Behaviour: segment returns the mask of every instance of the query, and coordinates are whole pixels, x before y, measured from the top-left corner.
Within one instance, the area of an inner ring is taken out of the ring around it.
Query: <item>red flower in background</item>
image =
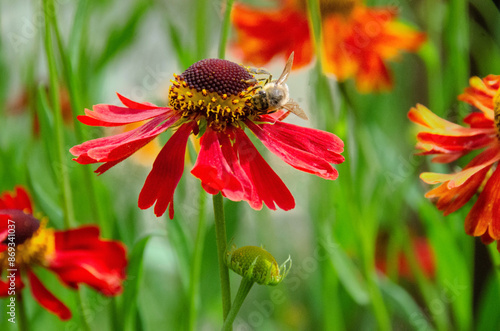
[[[46,228],[46,219],[41,221],[34,217],[32,203],[26,191],[22,187],[17,187],[15,194],[3,193],[0,197],[0,277],[4,272],[9,276],[14,272],[16,277],[8,277],[6,281],[0,279],[0,297],[7,297],[18,293],[25,287],[21,275],[27,276],[33,296],[41,306],[58,316],[62,320],[71,319],[71,313],[67,306],[58,299],[47,289],[36,275],[34,271],[36,267],[42,267],[54,272],[62,283],[76,290],[80,284],[86,284],[105,295],[113,296],[121,293],[127,263],[125,247],[119,242],[99,239],[99,228],[95,226],[86,226],[64,231],[58,231]]]
[[[322,58],[324,70],[335,75],[340,82],[354,76],[359,91],[366,92],[389,90],[392,86],[392,77],[386,62],[397,58],[401,51],[416,52],[425,40],[425,35],[396,20],[397,9],[392,7],[370,8],[357,1],[351,0],[322,0],[321,5],[323,39],[322,44]],[[294,49],[297,55],[296,68],[306,65],[312,61],[314,53],[312,35],[309,27],[307,9],[305,1],[295,0],[281,0],[279,8],[258,8],[241,4],[235,4],[232,16],[233,23],[237,31],[236,48],[242,51],[243,61],[259,65],[264,65],[277,55],[287,57]]]
[[[423,237],[412,237],[411,239],[414,256],[419,267],[425,277],[432,278],[435,276],[436,266],[433,251],[427,239]],[[402,277],[411,281],[414,277],[409,261],[409,256],[402,250],[397,253],[397,269],[396,269],[398,276]],[[377,245],[375,263],[377,269],[387,275],[387,244],[386,240],[378,240]]]
[[[480,236],[485,245],[497,240],[500,248],[500,170],[497,165],[500,158],[499,124],[500,108],[500,76],[490,75],[482,79],[476,77],[470,78],[470,87],[466,88],[464,93],[460,95],[459,99],[473,105],[481,111],[469,114],[464,120],[467,126],[458,125],[442,119],[420,104],[411,109],[408,115],[412,121],[424,127],[417,135],[418,142],[417,147],[425,155],[429,154],[438,155],[433,158],[433,162],[442,163],[449,163],[475,150],[483,150],[472,159],[460,172],[452,174],[426,173],[421,174],[421,179],[427,183],[440,185],[427,193],[425,197],[437,199],[437,207],[447,215],[459,209],[477,193],[481,193],[465,219],[465,233],[474,236]]]
[[[118,95],[125,107],[109,105],[95,105],[92,111],[86,109],[86,116],[77,117],[82,123],[94,126],[120,126],[146,120],[150,120],[134,130],[117,135],[93,140],[71,148],[70,152],[77,157],[76,161],[82,164],[105,163],[95,170],[100,174],[127,158],[167,129],[176,129],[157,157],[142,189],[139,198],[139,208],[146,209],[155,204],[154,213],[160,217],[169,207],[169,217],[174,218],[173,195],[184,169],[185,152],[188,138],[192,133],[201,135],[201,149],[191,173],[201,180],[202,187],[210,194],[221,192],[226,197],[234,201],[246,200],[253,209],[260,209],[264,203],[271,209],[278,207],[284,210],[292,209],[295,205],[293,197],[283,182],[262,157],[245,133],[246,126],[256,135],[270,151],[295,168],[331,180],[337,179],[338,171],[331,166],[343,162],[343,143],[335,134],[281,122],[289,114],[281,110],[257,109],[252,100],[257,91],[262,91],[262,86],[255,85],[254,78],[247,68],[226,60],[209,59],[196,62],[180,76],[176,75],[169,92],[169,107],[159,107],[149,103],[138,103]]]

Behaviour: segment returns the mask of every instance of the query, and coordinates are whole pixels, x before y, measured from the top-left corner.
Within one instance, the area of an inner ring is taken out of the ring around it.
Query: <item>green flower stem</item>
[[[55,17],[57,16],[55,14],[51,16],[51,23],[53,27],[61,60],[63,67],[63,71],[68,89],[69,92],[73,121],[75,129],[75,136],[78,142],[87,140],[83,132],[82,127],[75,117],[80,113],[83,108],[80,95],[78,91],[80,91],[79,83],[74,74],[72,68],[67,52],[65,50],[63,43]],[[84,180],[90,203],[92,216],[96,223],[102,226],[104,223],[100,220],[102,220],[100,213],[99,205],[95,190],[95,187],[91,165],[85,165],[81,168],[83,169]]]
[[[197,309],[196,305],[198,298],[200,279],[204,242],[206,231],[205,202],[205,191],[200,187],[199,203],[198,228],[192,261],[192,266],[190,275],[189,294],[188,326],[188,330],[196,330],[196,323]]]
[[[57,163],[59,166],[55,173],[60,173],[59,183],[62,194],[62,201],[64,216],[64,222],[65,228],[70,228],[74,221],[74,214],[68,170],[65,155],[66,151],[64,147],[64,134],[62,124],[62,117],[59,96],[59,88],[56,65],[55,58],[52,47],[52,37],[50,27],[51,15],[55,21],[55,15],[54,6],[52,0],[43,0],[43,6],[45,17],[45,47],[50,79],[50,92],[51,106],[53,110],[54,120],[54,126],[56,131],[55,140],[57,151]]]
[[[497,249],[496,241],[495,243],[488,245],[488,248],[493,266],[494,272],[496,276],[498,284],[499,290],[500,288],[500,253]]]
[[[52,47],[52,38],[50,26],[51,20],[56,21],[56,17],[54,5],[52,0],[43,0],[43,6],[45,21],[45,48],[47,59],[50,80],[51,104],[54,115],[54,125],[56,133],[57,162],[59,165],[59,171],[60,175],[59,182],[62,194],[62,201],[64,216],[64,222],[65,228],[70,228],[74,222],[74,214],[69,176],[65,155],[66,151],[64,147],[64,136],[60,103],[59,96],[59,89],[55,57]],[[90,328],[85,314],[84,314],[82,293],[78,290],[77,297],[82,317],[82,322],[84,329],[90,331]]]
[[[227,331],[232,329],[232,325],[243,303],[249,292],[254,284],[252,280],[245,278],[247,277],[242,277],[241,283],[232,306],[231,307],[229,314],[226,319],[222,328],[223,331]]]
[[[224,16],[221,29],[220,41],[218,53],[218,57],[223,60],[225,57],[226,46],[229,33],[230,23],[230,17],[233,4],[234,0],[227,0],[226,2]]]
[[[29,324],[26,313],[25,308],[24,299],[21,292],[17,294],[16,295],[16,304],[18,316],[18,330],[21,331],[26,331],[30,330]]]
[[[223,204],[223,198],[220,192],[213,196],[214,215],[215,223],[216,240],[218,253],[219,270],[220,274],[223,311],[224,321],[227,317],[231,306],[231,300],[229,276],[229,271],[225,262],[226,244],[227,246],[226,231]]]

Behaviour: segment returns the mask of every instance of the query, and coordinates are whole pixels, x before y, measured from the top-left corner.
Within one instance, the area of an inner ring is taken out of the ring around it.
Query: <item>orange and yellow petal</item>
[[[323,36],[324,40],[322,57],[325,70],[334,74],[341,81],[355,75],[357,87],[361,92],[380,91],[389,90],[392,86],[392,79],[390,71],[385,61],[396,58],[402,51],[416,51],[426,39],[425,35],[402,23],[395,21],[397,11],[393,8],[369,8],[363,5],[357,5],[349,16],[333,14],[325,18],[323,24]]]
[[[295,52],[294,65],[294,69],[302,67],[310,63],[313,57],[313,49],[309,31],[309,26],[306,13],[300,11],[292,6],[286,5],[279,8],[269,9],[260,9],[240,4],[235,4],[232,13],[232,21],[236,29],[237,35],[237,39],[235,45],[242,53],[243,62],[260,66],[265,64],[272,60],[275,56],[280,56],[286,60],[293,50]]]
[[[465,223],[465,232],[470,235],[475,236],[479,236],[484,235],[486,231],[493,240],[500,240],[500,169],[497,168],[487,182],[477,201],[472,208],[466,218]]]
[[[493,99],[500,89],[500,75],[489,75],[482,79],[478,77],[473,77],[469,79],[470,86],[464,90],[463,94],[459,95],[458,99],[466,102],[472,105],[482,111],[487,119],[493,121],[494,117],[493,111],[494,107]]]

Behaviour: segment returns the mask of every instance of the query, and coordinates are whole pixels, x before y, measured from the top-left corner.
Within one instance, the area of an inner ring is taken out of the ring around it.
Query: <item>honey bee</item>
[[[253,74],[264,74],[269,76],[265,81],[264,84],[255,86],[257,90],[250,100],[253,106],[258,112],[258,114],[267,114],[272,113],[280,109],[285,109],[305,120],[309,120],[306,114],[301,108],[298,103],[293,100],[289,97],[289,88],[285,83],[290,73],[293,64],[294,52],[292,52],[287,61],[283,72],[277,80],[273,81],[270,73],[262,69],[252,68],[247,68],[248,71]],[[246,82],[255,84],[258,82],[255,78]]]

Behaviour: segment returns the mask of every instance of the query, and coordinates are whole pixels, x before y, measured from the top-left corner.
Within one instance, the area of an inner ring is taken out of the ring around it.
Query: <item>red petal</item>
[[[0,209],[15,209],[24,211],[24,212],[32,215],[33,211],[31,200],[29,195],[25,189],[18,185],[15,189],[15,195],[9,192],[4,192],[0,197]]]
[[[216,132],[208,128],[201,138],[201,148],[195,164],[191,172],[193,175],[201,180],[203,186],[208,193],[213,194],[222,191],[227,198],[234,201],[239,201],[244,199],[244,192],[238,178],[232,172],[221,150],[221,144],[218,139]]]
[[[148,143],[161,133],[169,128],[174,122],[178,120],[177,116],[168,119],[165,123],[159,125],[165,118],[156,118],[141,126],[136,129],[127,132],[112,136],[95,139],[73,147],[69,150],[72,154],[79,157],[74,160],[81,164],[85,164],[101,162],[106,162],[110,163],[99,168],[96,172],[102,173],[131,155]]]
[[[289,210],[295,207],[294,199],[290,192],[283,182],[279,177],[271,168],[262,157],[249,139],[241,129],[235,129],[234,132],[236,137],[235,146],[238,153],[241,166],[252,183],[261,206],[262,201],[272,210],[276,210],[275,203],[283,210]]]
[[[133,108],[141,110],[149,110],[153,109],[162,108],[148,102],[142,103],[136,102],[129,99],[118,93],[117,94],[117,95],[120,100],[125,106],[129,108]]]
[[[62,320],[67,320],[71,318],[71,312],[65,304],[58,299],[46,288],[32,271],[28,269],[28,275],[30,283],[31,291],[33,296],[40,305],[49,311],[55,314]]]
[[[104,126],[108,127],[125,125],[131,123],[138,122],[158,117],[167,118],[173,115],[174,111],[170,108],[160,107],[150,107],[146,108],[129,100],[131,105],[139,105],[140,108],[137,109],[104,104],[93,105],[93,111],[85,109],[86,116],[82,115],[78,116],[78,120],[84,124],[92,126]]]
[[[244,191],[244,196],[243,200],[247,201],[251,207],[258,210],[262,208],[262,201],[257,194],[253,184],[250,179],[247,175],[242,167],[239,162],[237,154],[237,146],[233,146],[230,138],[227,134],[223,133],[219,133],[218,135],[222,150],[223,154],[231,169],[233,174],[237,177]],[[225,193],[223,190],[223,196]]]
[[[441,151],[441,153],[455,152],[460,151],[471,151],[477,149],[482,148],[490,144],[496,137],[492,137],[491,133],[485,134],[479,134],[475,135],[463,136],[447,135],[435,134],[428,132],[421,132],[417,134],[417,138],[421,143],[433,145],[435,148],[439,148]]]
[[[169,216],[172,220],[174,214],[173,205],[173,197],[175,189],[182,175],[184,167],[184,162],[187,140],[193,129],[193,123],[186,123],[178,128],[162,149],[154,162],[152,170],[148,176],[139,196],[139,200],[138,204],[141,209],[147,209],[156,203],[154,210],[157,217],[161,216],[166,210],[169,205]]]
[[[500,240],[500,170],[497,168],[487,182],[477,201],[472,208],[466,218],[465,223],[465,232],[470,235],[475,236],[479,236],[485,233],[488,228],[489,236],[495,240]]]
[[[464,123],[468,124],[472,128],[484,128],[486,129],[491,128],[489,129],[494,128],[494,122],[490,119],[485,116],[484,113],[475,112],[470,114],[464,118]]]
[[[99,228],[96,226],[86,226],[75,229],[55,232],[55,253],[53,257],[49,262],[49,269],[56,273],[64,284],[76,289],[80,283],[86,284],[98,291],[108,296],[120,294],[122,290],[122,283],[126,276],[126,268],[127,264],[125,247],[120,242],[104,240],[99,238]]]
[[[343,150],[343,144],[342,140],[333,134],[315,129],[306,128],[286,123],[278,122],[272,124],[255,124],[247,120],[246,124],[264,144],[267,148],[283,160],[297,169],[320,176],[327,179],[335,179],[339,176],[337,170],[332,167],[330,163],[338,164],[344,162],[344,157],[340,154]]]

